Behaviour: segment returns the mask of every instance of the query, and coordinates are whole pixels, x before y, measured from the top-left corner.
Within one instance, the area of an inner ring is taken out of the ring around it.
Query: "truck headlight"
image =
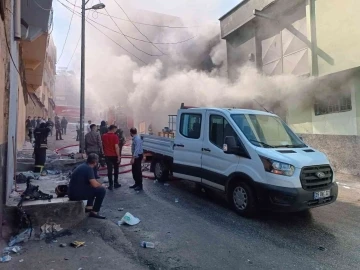
[[[291,176],[293,175],[295,171],[295,167],[292,165],[285,163],[277,161],[264,157],[260,156],[260,158],[264,166],[265,171],[268,172],[280,175]]]

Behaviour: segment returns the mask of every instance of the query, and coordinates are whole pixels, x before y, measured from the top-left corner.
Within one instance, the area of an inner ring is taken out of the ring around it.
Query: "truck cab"
[[[302,211],[307,209],[332,203],[337,199],[338,189],[333,172],[326,155],[308,146],[276,115],[264,111],[236,109],[204,108],[191,108],[178,110],[176,136],[168,143],[172,151],[156,151],[154,139],[144,138],[144,149],[158,154],[154,161],[159,164],[163,174],[170,172],[176,177],[196,182],[200,185],[221,191],[226,193],[228,201],[240,215],[251,215],[259,208],[273,209],[279,211]]]

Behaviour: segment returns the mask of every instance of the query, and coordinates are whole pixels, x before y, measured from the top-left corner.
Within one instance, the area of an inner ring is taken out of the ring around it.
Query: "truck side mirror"
[[[248,156],[244,149],[242,145],[239,146],[236,142],[235,137],[231,136],[227,136],[224,141],[223,148],[223,150],[225,154],[233,154],[241,156]]]

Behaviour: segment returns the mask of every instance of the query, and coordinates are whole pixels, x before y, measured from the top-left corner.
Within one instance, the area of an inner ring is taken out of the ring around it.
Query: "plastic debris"
[[[141,220],[135,217],[131,214],[128,212],[127,212],[118,223],[118,225],[120,225],[127,224],[132,226],[138,224],[140,221]]]
[[[24,260],[25,259],[20,259],[19,261],[21,264]]]
[[[147,248],[154,248],[155,247],[154,243],[150,242],[142,241],[140,245],[142,246],[140,247]]]
[[[123,208],[118,208],[118,211],[123,211],[125,209]]]
[[[179,201],[179,199],[177,198],[175,198],[175,203],[178,203]]]
[[[75,248],[78,248],[85,245],[85,242],[75,241],[71,243],[71,246]]]
[[[13,247],[8,247],[4,248],[3,253],[12,253],[10,252],[14,253],[18,253],[21,249],[21,247],[19,246],[11,246]]]
[[[0,258],[0,262],[2,263],[11,261],[12,257],[10,255],[6,255],[1,257]]]
[[[67,244],[66,243],[62,243],[58,246],[62,247],[62,248],[67,246]]]
[[[61,174],[61,172],[57,170],[47,170],[47,173],[50,175],[57,175]]]
[[[247,261],[248,264],[253,264],[253,263],[249,258]]]
[[[8,246],[11,247],[19,243],[25,242],[28,241],[31,235],[32,231],[33,230],[29,228],[27,229],[21,233],[11,238],[9,242]]]

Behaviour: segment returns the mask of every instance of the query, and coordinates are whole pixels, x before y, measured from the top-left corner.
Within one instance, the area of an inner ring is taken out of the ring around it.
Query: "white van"
[[[145,152],[151,156],[152,164],[151,169],[159,181],[165,181],[169,175],[196,182],[202,186],[209,187],[226,193],[229,202],[240,215],[251,215],[259,208],[273,209],[279,211],[302,211],[307,209],[332,203],[337,199],[338,187],[335,181],[334,174],[326,155],[308,146],[276,115],[261,111],[237,109],[203,108],[190,108],[178,110],[176,133],[175,139],[149,135],[143,135],[143,147]]]

